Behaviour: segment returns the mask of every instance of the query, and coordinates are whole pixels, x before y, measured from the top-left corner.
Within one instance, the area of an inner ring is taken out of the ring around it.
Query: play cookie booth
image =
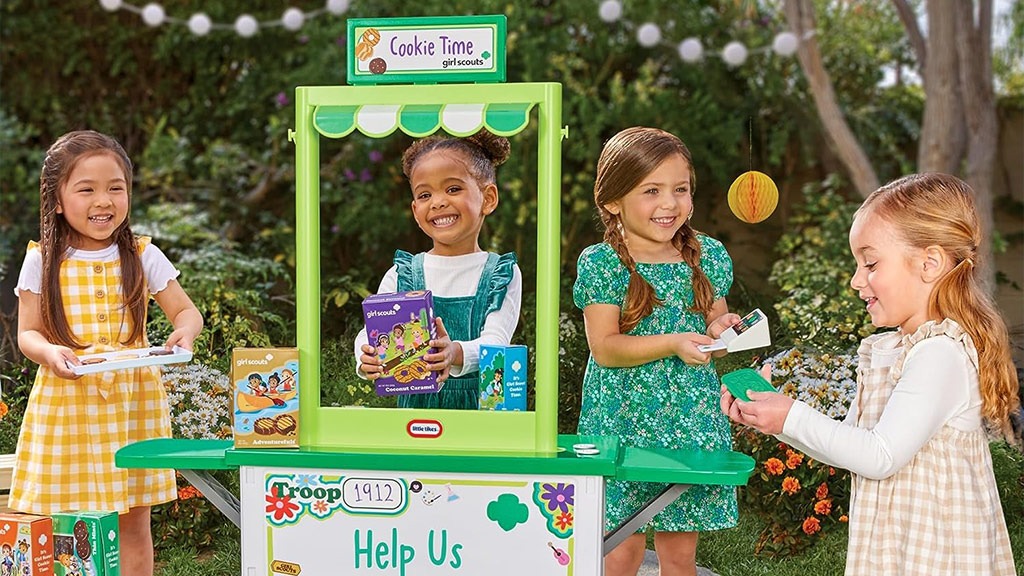
[[[505,16],[348,20],[348,85],[296,88],[296,127],[288,134],[296,149],[297,344],[302,382],[299,391],[298,449],[234,448],[231,441],[162,439],[127,446],[116,455],[120,467],[176,467],[242,530],[242,572],[245,576],[362,574],[593,575],[603,572],[603,556],[692,484],[743,485],[754,468],[754,460],[736,452],[699,453],[624,448],[616,438],[557,435],[559,276],[560,147],[569,130],[561,126],[561,85],[557,83],[505,83]],[[537,227],[535,372],[527,381],[536,390],[533,411],[491,410],[468,411],[334,407],[320,405],[321,357],[319,244],[320,140],[343,138],[357,130],[369,137],[383,138],[398,130],[418,139],[441,130],[458,137],[485,128],[501,136],[517,135],[535,121],[537,148]],[[616,531],[604,535],[604,483],[616,479],[669,483],[667,488]],[[220,487],[207,472],[213,469],[238,469],[241,479],[241,499]]]

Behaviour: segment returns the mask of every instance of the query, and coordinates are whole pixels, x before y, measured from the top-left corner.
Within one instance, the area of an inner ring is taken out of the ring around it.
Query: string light
[[[703,59],[706,53],[718,56],[729,66],[734,67],[742,65],[750,55],[765,53],[769,50],[782,57],[792,56],[797,50],[801,39],[791,32],[785,31],[777,34],[770,47],[749,49],[739,41],[731,41],[718,53],[707,51],[698,38],[692,37],[686,38],[675,47],[680,57],[684,62],[695,63]],[[647,22],[640,25],[636,31],[637,42],[643,47],[651,48],[662,42],[662,35],[657,23]],[[623,4],[621,0],[602,0],[598,8],[598,15],[602,21],[611,24],[619,21],[623,14]],[[803,36],[804,41],[813,36],[814,32],[810,31]]]
[[[241,14],[230,24],[213,22],[208,15],[202,12],[193,13],[188,19],[184,19],[168,16],[163,6],[155,1],[141,7],[119,0],[99,0],[100,5],[108,12],[114,12],[122,9],[137,14],[147,26],[158,27],[164,24],[185,25],[195,36],[204,36],[215,30],[227,31],[231,30],[243,38],[249,38],[255,36],[261,28],[282,27],[289,31],[298,31],[308,21],[325,14],[340,16],[348,11],[350,0],[326,0],[323,8],[307,12],[292,7],[285,10],[280,19],[262,22],[250,14]]]

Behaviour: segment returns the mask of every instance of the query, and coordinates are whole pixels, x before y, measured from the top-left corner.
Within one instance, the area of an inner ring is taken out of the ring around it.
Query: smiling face
[[[857,216],[850,230],[850,246],[857,263],[857,269],[850,282],[860,297],[864,300],[873,325],[877,327],[899,327],[903,333],[912,333],[927,320],[929,299],[936,274],[935,263],[930,261],[926,250],[914,248],[899,236],[893,226],[883,219],[868,211]]]
[[[460,152],[452,150],[437,150],[419,158],[409,175],[413,197],[411,208],[417,224],[434,242],[431,254],[446,256],[458,256],[480,251],[478,240],[484,217],[495,209],[499,200],[495,184],[481,184],[473,176],[469,169],[469,162]]]
[[[128,184],[122,165],[112,153],[103,152],[84,156],[78,160],[59,192],[59,201],[56,210],[65,220],[72,230],[71,245],[76,248],[86,250],[100,250],[112,244],[114,234],[127,219],[130,203]]]
[[[672,240],[678,230],[683,226],[693,210],[691,183],[691,166],[681,154],[671,154],[624,196],[603,206],[611,213],[619,216],[623,225],[624,233],[630,252],[637,261],[654,263],[679,259],[679,251],[672,244]]]

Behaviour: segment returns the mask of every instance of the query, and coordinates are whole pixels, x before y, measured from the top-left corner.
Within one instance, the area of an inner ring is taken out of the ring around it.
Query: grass
[[[846,526],[830,526],[830,530],[811,548],[799,556],[781,559],[760,558],[753,555],[754,544],[762,527],[756,516],[741,511],[740,522],[736,528],[702,534],[698,548],[698,564],[722,576],[758,576],[762,575],[783,576],[842,576],[844,569],[847,539]],[[1011,541],[1017,573],[1024,574],[1024,454],[1004,443],[993,443],[991,447],[994,470]],[[232,531],[218,539],[212,552],[197,554],[196,550],[186,547],[172,548],[158,552],[156,576],[236,576],[241,573],[239,534],[237,530]]]

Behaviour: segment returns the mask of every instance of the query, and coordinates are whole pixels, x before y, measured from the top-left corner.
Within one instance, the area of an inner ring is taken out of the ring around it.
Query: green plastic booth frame
[[[560,144],[568,129],[561,129],[561,85],[557,83],[516,83],[377,86],[296,87],[296,128],[288,135],[296,147],[296,270],[297,342],[301,367],[299,445],[305,450],[369,452],[499,455],[549,455],[557,452],[558,330],[558,292],[560,236]],[[535,409],[531,412],[510,412],[423,410],[321,406],[320,231],[319,197],[320,187],[320,138],[342,138],[358,130],[369,137],[382,138],[400,130],[413,137],[423,137],[442,129],[455,136],[471,135],[483,127],[501,136],[513,136],[528,126],[532,109],[536,108],[538,138],[536,305],[536,369],[530,380],[535,388]],[[440,422],[442,434],[433,438],[413,437],[406,431],[411,421]]]

